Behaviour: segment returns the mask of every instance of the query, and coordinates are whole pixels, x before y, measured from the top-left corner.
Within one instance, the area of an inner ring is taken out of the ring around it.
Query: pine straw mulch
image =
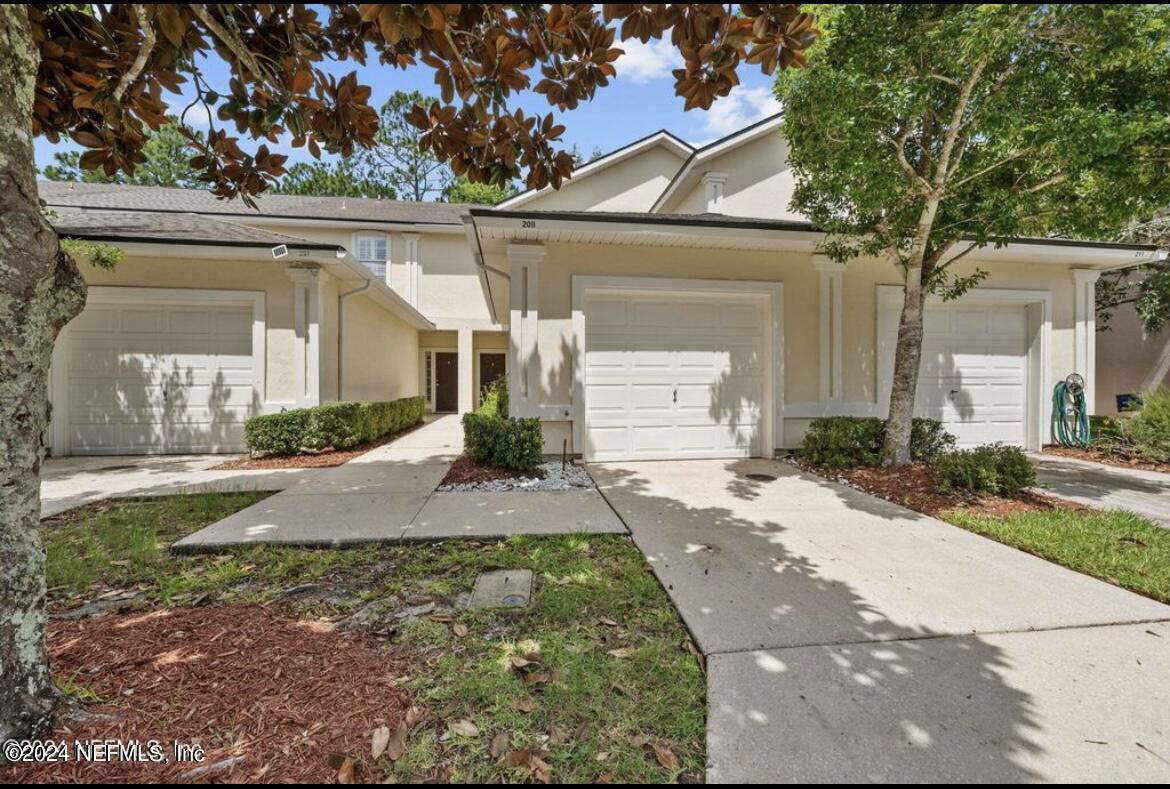
[[[545,474],[542,469],[537,468],[521,472],[516,470],[487,464],[478,463],[466,455],[460,455],[454,462],[440,484],[444,485],[471,484],[496,480],[513,479],[522,476],[526,478],[544,478]]]
[[[320,623],[299,622],[285,614],[248,603],[103,616],[76,621],[51,621],[48,641],[55,673],[94,690],[103,702],[86,706],[86,714],[58,727],[51,739],[84,740],[160,741],[169,752],[172,741],[201,744],[207,749],[204,762],[69,764],[22,765],[8,777],[23,782],[336,782],[340,770],[353,770],[353,781],[382,781],[381,769],[369,762],[371,733],[380,726],[396,727],[407,715],[410,699],[394,680],[407,672],[407,663],[386,652],[371,637],[334,630]]]
[[[966,491],[938,492],[937,471],[925,465],[913,464],[905,467],[863,467],[831,471],[812,469],[815,473],[846,481],[850,484],[871,494],[930,516],[944,518],[950,513],[959,508],[973,514],[1000,517],[1023,512],[1059,509],[1084,511],[1083,506],[1045,494],[1029,491],[1016,498],[972,494]]]
[[[325,468],[339,466],[374,449],[398,439],[422,426],[420,424],[344,450],[329,449],[318,452],[296,455],[267,455],[258,457],[244,456],[213,467],[211,470],[263,470],[301,468]]]
[[[1110,451],[1105,449],[1092,447],[1084,449],[1054,445],[1044,446],[1043,454],[1050,454],[1094,462],[1117,467],[1166,473],[1170,473],[1170,464],[1148,461],[1125,453],[1119,450]]]

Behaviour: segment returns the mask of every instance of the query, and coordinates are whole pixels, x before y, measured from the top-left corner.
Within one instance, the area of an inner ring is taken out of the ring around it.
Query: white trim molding
[[[1019,305],[1027,308],[1029,345],[1027,355],[1027,410],[1025,422],[1025,447],[1036,452],[1051,439],[1050,359],[1052,344],[1053,298],[1050,290],[973,288],[960,297],[944,303],[961,306],[988,306]],[[902,306],[904,290],[903,285],[877,285],[877,333],[876,337],[877,395],[876,412],[882,419],[888,415],[892,378],[894,345],[887,338],[896,336],[899,310],[887,308]],[[940,297],[932,296],[927,299],[928,307],[944,304]]]
[[[815,255],[814,266],[818,273],[819,283],[819,401],[824,402],[841,400],[843,393],[843,281],[845,265],[833,261],[826,256]]]
[[[704,189],[705,211],[709,213],[721,213],[725,194],[725,188],[729,177],[726,172],[707,171],[703,174],[701,179]]]
[[[1076,268],[1071,270],[1074,283],[1074,370],[1084,378],[1086,406],[1090,414],[1095,413],[1096,330],[1095,289],[1101,274],[1100,270]]]
[[[266,295],[263,291],[141,287],[92,285],[88,287],[86,306],[111,305],[234,305],[250,307],[252,314],[251,338],[252,374],[252,392],[263,413],[268,413],[271,407],[266,398],[267,345],[266,322]],[[53,349],[49,383],[53,410],[49,432],[52,454],[56,456],[71,454],[72,448],[69,435],[70,393],[69,386],[70,326],[66,325],[59,334]]]
[[[572,420],[573,451],[589,460],[585,444],[586,339],[587,329],[585,314],[586,297],[589,293],[601,291],[615,292],[689,293],[741,295],[759,295],[768,305],[770,331],[765,338],[765,355],[770,358],[767,400],[763,409],[764,423],[760,444],[764,457],[770,457],[783,440],[784,396],[783,301],[783,283],[776,281],[722,280],[572,275],[571,305],[573,370],[572,400],[568,413]]]
[[[294,366],[295,400],[298,407],[316,406],[321,403],[321,370],[323,366],[323,344],[321,340],[321,323],[322,293],[325,275],[317,268],[290,267],[285,272],[294,284],[293,300],[294,314]]]
[[[406,270],[406,281],[403,294],[411,306],[417,309],[419,298],[420,264],[419,255],[419,233],[408,232],[401,234],[405,245],[404,259]]]
[[[539,269],[546,253],[545,246],[528,244],[508,244],[507,255],[510,265],[510,302],[509,343],[510,369],[508,374],[509,406],[510,415],[518,417],[540,416],[540,360],[538,343],[539,323]]]

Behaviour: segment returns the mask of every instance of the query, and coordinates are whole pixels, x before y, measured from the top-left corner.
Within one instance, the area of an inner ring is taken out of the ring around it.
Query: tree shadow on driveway
[[[1034,698],[1013,675],[1019,656],[996,633],[1088,624],[1097,613],[1066,621],[1058,616],[1063,598],[1100,600],[1101,617],[1139,621],[1170,609],[1146,607],[1147,601],[938,522],[827,482],[821,484],[769,460],[591,465],[600,489],[624,520],[709,661],[709,781],[954,781],[1019,782],[1051,779],[1051,722],[1038,714]],[[1099,748],[1075,738],[1076,747],[1060,748],[1061,775],[1076,778],[1069,765],[1101,765]],[[1099,700],[1089,691],[1069,690],[1068,710],[1091,720]],[[765,468],[778,478],[772,483],[730,479]],[[1060,674],[1060,654],[1044,655]],[[1114,713],[1105,723],[1126,723]]]

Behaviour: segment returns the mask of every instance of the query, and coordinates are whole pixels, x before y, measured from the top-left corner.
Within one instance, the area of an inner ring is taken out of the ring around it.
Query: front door
[[[451,352],[437,352],[435,356],[436,381],[435,408],[436,412],[458,412],[458,374],[457,353]]]
[[[506,375],[506,356],[504,352],[494,353],[485,353],[479,354],[479,380],[481,393]]]

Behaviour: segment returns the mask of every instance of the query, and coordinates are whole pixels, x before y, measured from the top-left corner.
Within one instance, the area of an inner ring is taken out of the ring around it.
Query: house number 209
[[[536,220],[522,220],[522,228],[536,228]]]

